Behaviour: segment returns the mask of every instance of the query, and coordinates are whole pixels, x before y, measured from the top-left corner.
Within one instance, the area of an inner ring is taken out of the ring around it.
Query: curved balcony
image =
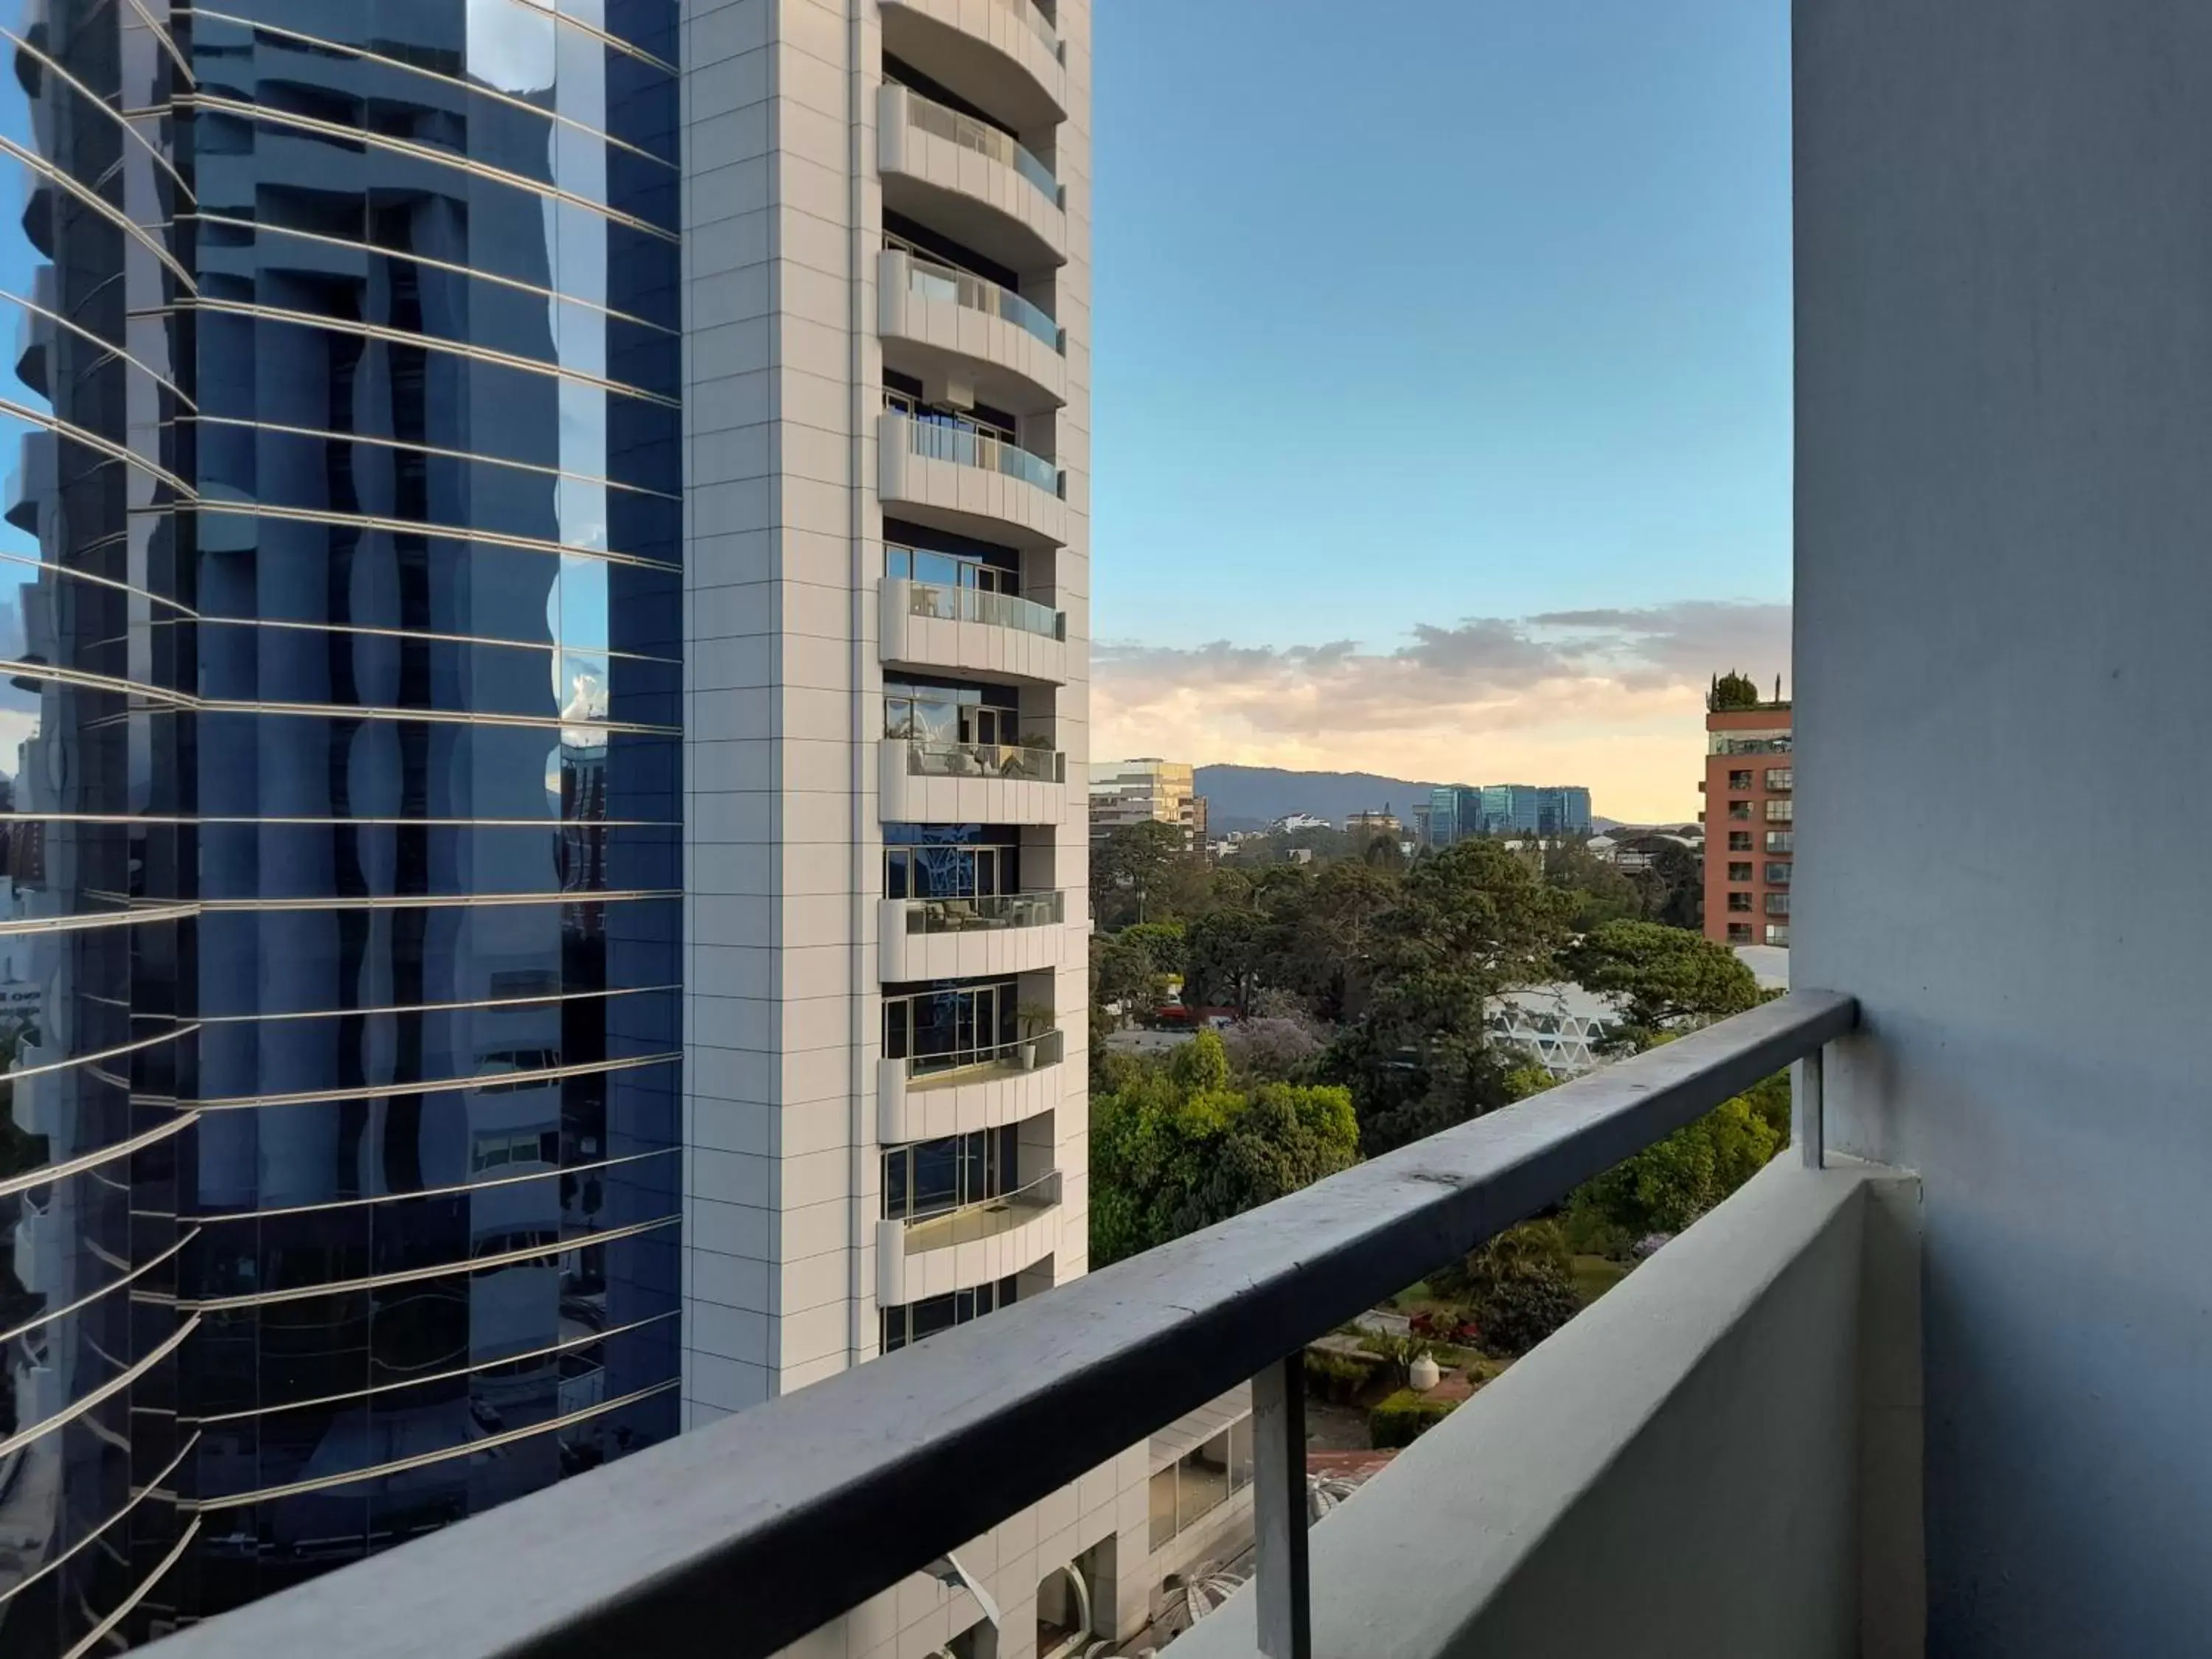
[[[880,901],[879,948],[882,978],[894,983],[993,976],[1054,969],[1060,965],[1065,916],[1064,896],[1057,890],[949,898],[890,899]]]
[[[1064,333],[1048,315],[1018,294],[983,278],[898,248],[886,248],[879,257],[879,331],[886,345],[886,360],[926,380],[935,378],[969,386],[980,401],[1018,412],[1035,412],[1066,403]]]
[[[1054,1170],[1013,1192],[919,1219],[880,1221],[878,1224],[878,1291],[879,1304],[891,1306],[989,1283],[1031,1267],[1054,1252],[1063,1188],[1060,1171]]]
[[[878,435],[878,492],[884,505],[903,517],[977,538],[1046,550],[1066,544],[1064,477],[1054,463],[968,425],[916,419],[893,410],[882,416]]]
[[[1057,825],[1064,821],[1066,807],[1066,758],[1059,752],[1036,745],[943,744],[890,738],[883,742],[880,780],[880,821],[893,823],[971,823]]]
[[[1056,1030],[968,1057],[968,1063],[942,1070],[933,1058],[881,1059],[878,1062],[878,1140],[886,1145],[941,1139],[1018,1122],[1058,1108],[1067,1078],[1064,1065],[1066,1034]]]
[[[885,207],[929,225],[993,259],[1018,270],[1066,264],[1067,238],[1063,188],[1039,160],[1010,135],[899,85],[887,82],[880,88],[878,108],[878,167]]]
[[[1019,597],[890,576],[882,582],[878,653],[884,666],[951,672],[965,677],[1058,686],[1066,682],[1066,615]]]
[[[881,16],[884,50],[913,65],[928,77],[1025,128],[1057,123],[1066,116],[1064,47],[1054,27],[1031,0],[883,0]]]

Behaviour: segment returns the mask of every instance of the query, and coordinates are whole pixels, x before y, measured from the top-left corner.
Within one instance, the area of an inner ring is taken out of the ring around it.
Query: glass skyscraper
[[[204,1618],[676,1432],[678,1365],[682,580],[677,0],[243,0],[188,12],[158,0],[32,0],[7,31],[0,135],[22,207],[0,231],[0,285],[16,331],[0,390],[14,466],[0,538],[0,1650],[27,1656],[83,1652]]]

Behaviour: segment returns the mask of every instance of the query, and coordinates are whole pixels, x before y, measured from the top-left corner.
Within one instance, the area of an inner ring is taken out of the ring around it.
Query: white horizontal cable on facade
[[[580,16],[556,9],[544,0],[511,0],[514,3],[538,14],[558,25],[566,26],[589,35],[607,46],[674,76],[681,73],[678,67],[629,41],[596,27]]]
[[[109,118],[126,133],[167,177],[188,204],[194,198],[194,192],[167,155],[134,126],[125,114],[106,99],[94,93],[58,62],[11,28],[0,24],[0,37],[12,43],[17,53],[37,63],[46,72],[76,93],[87,107]]]
[[[181,1509],[202,1515],[360,1482],[473,1455],[566,1428],[678,1388],[681,1379],[671,1379],[542,1423],[465,1441],[454,1446],[356,1470],[222,1498],[179,1501]]]
[[[0,1180],[0,1199],[61,1180],[149,1146],[177,1133],[198,1120],[198,1111],[183,1113],[177,1119],[124,1140],[57,1164],[43,1165],[40,1169]]]
[[[67,438],[160,480],[188,501],[197,501],[197,492],[179,477],[151,463],[135,452],[91,430],[64,421],[49,412],[0,396],[0,412]],[[173,509],[141,507],[133,511]],[[0,137],[0,149],[4,149],[7,140]]]
[[[0,937],[74,932],[99,927],[133,926],[188,919],[198,915],[200,908],[195,902],[149,907],[121,912],[0,920]]]
[[[669,1146],[578,1165],[565,1165],[483,1181],[310,1204],[280,1206],[195,1217],[204,1225],[351,1209],[453,1196],[501,1188],[533,1182],[555,1181],[568,1176],[588,1174],[674,1155],[683,1150],[678,1146]]]
[[[601,376],[586,374],[543,360],[501,351],[424,332],[246,302],[202,297],[179,302],[173,310],[253,317],[295,326],[450,355],[468,360],[578,384],[615,395],[628,397],[675,410],[682,409],[681,399]]]
[[[199,1234],[199,1228],[194,1228],[158,1255],[120,1277],[64,1306],[49,1310],[0,1334],[0,1346],[3,1346],[32,1331],[79,1311],[117,1291],[130,1286],[145,1274],[174,1257]],[[7,1595],[0,1594],[0,1602],[4,1602]],[[146,1213],[132,1211],[134,1216]]]
[[[191,1103],[198,1111],[234,1110],[407,1096],[493,1087],[506,1091],[571,1077],[593,1075],[666,1064],[682,1060],[681,1050],[523,1072],[520,1071],[438,1080],[375,1085],[260,1096],[203,1098]]]
[[[680,246],[680,235],[577,193],[441,149],[199,90],[179,97],[176,102],[249,122],[297,130],[343,143],[349,148],[397,154],[507,185],[521,192],[564,203],[674,246]]]
[[[568,116],[541,107],[478,81],[465,81],[414,63],[380,53],[351,43],[331,40],[260,20],[194,6],[195,16],[248,27],[260,33],[303,43],[331,56],[343,57],[397,70],[434,82],[460,94],[480,96],[600,141],[677,173],[678,166],[612,134]]]
[[[347,444],[362,444],[479,465],[502,467],[562,480],[568,480],[678,504],[682,495],[550,465],[369,434],[334,431],[271,422],[195,412],[179,419],[204,425],[220,425]],[[554,297],[538,290],[530,290],[542,297]]]
[[[478,529],[368,514],[346,514],[232,501],[201,501],[197,498],[167,506],[131,507],[131,516],[167,516],[178,512],[268,519],[275,521],[337,526],[386,532],[392,534],[506,547],[563,556],[593,559],[605,563],[631,566],[680,574],[681,565],[613,550]]]
[[[46,574],[86,582],[167,606],[179,613],[181,618],[195,618],[198,613],[179,602],[113,578],[100,575],[78,568],[53,565],[40,558],[0,549],[0,562],[24,566]],[[149,625],[164,625],[167,619],[150,621]],[[118,537],[112,539],[119,542],[127,538]],[[92,550],[88,545],[82,550]]]
[[[142,0],[127,0],[130,9],[137,15],[143,25],[161,46],[188,87],[194,84],[195,77],[189,63],[166,27],[148,11]]]
[[[0,288],[0,300],[10,301],[27,312],[115,356],[154,380],[189,410],[197,411],[196,403],[161,372],[141,361],[123,346],[103,338],[70,319],[16,293]]]
[[[0,1443],[0,1457],[3,1457],[83,1415],[126,1388],[177,1349],[201,1322],[197,1314],[131,1366],[64,1409]]]
[[[593,830],[623,828],[680,828],[681,819],[445,818],[441,817],[190,816],[169,814],[86,813],[24,809],[0,812],[0,823],[29,822],[165,827],[283,826],[293,827],[406,827],[446,829]],[[100,999],[82,991],[77,994],[125,1008],[130,1006],[127,999]]]
[[[222,1297],[179,1301],[178,1307],[199,1314],[261,1306],[376,1290],[382,1287],[496,1270],[621,1240],[679,1224],[681,1215],[672,1215],[653,1220],[473,1259],[374,1276]],[[0,1445],[0,1455],[9,1449],[11,1443]]]
[[[68,1548],[4,1589],[0,1589],[0,1607],[35,1583],[61,1567],[79,1553],[95,1543],[111,1528],[131,1513],[146,1498],[158,1494],[174,1501],[174,1492],[161,1493],[161,1483],[169,1478],[197,1446],[200,1437],[196,1431],[161,1471],[143,1487],[135,1488],[130,1500]]]
[[[3,136],[0,136],[0,154],[11,156],[33,173],[52,183],[138,242],[179,280],[187,292],[197,293],[197,284],[184,267],[149,231],[113,207],[106,200],[42,156]]]
[[[604,301],[570,294],[519,278],[436,258],[414,251],[404,251],[277,223],[240,218],[200,210],[177,216],[263,236],[273,235],[293,238],[442,270],[578,307],[675,338],[680,337],[681,331],[613,307]]]
[[[180,1419],[203,1425],[264,1417],[290,1411],[310,1409],[473,1375],[491,1369],[554,1356],[677,1318],[680,1310],[672,1308],[666,1312],[525,1352],[507,1355],[477,1364],[379,1385],[346,1394],[325,1395],[271,1406]]]
[[[619,903],[681,898],[681,889],[659,889],[444,895],[387,895],[361,896],[263,897],[198,901],[199,914],[209,915],[262,912],[339,911],[434,908],[501,908],[554,904]]]
[[[136,1589],[91,1632],[63,1656],[63,1659],[82,1659],[104,1643],[112,1631],[137,1607],[183,1555],[200,1530],[201,1523],[196,1517],[184,1530],[174,1546]]]
[[[368,625],[256,618],[202,613],[197,619],[203,627],[249,627],[288,631],[395,639],[428,644],[494,647],[550,655],[559,653],[605,657],[613,661],[641,661],[680,665],[681,659],[623,651],[597,646],[574,646],[559,641],[521,641],[487,636],[372,627]]]
[[[224,1024],[353,1017],[362,1018],[478,1009],[520,1008],[588,1000],[681,992],[681,985],[641,986],[507,998],[484,998],[447,1002],[246,1014],[203,1016],[200,1024],[210,1026]]]

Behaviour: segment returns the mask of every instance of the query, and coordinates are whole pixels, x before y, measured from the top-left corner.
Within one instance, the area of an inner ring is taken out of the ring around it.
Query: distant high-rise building
[[[1507,785],[1477,787],[1454,785],[1434,789],[1427,805],[1429,845],[1442,848],[1475,836],[1567,837],[1589,836],[1593,825],[1590,792],[1583,787]]]
[[[1789,702],[1774,701],[1751,707],[1708,712],[1708,755],[1704,781],[1706,823],[1705,930],[1708,939],[1729,945],[1789,945],[1794,839],[1792,713]]]
[[[1097,838],[1134,824],[1152,822],[1180,825],[1185,831],[1186,846],[1203,845],[1208,830],[1206,800],[1195,791],[1194,766],[1150,757],[1113,763],[1101,763],[1093,770],[1088,787],[1091,834]]]

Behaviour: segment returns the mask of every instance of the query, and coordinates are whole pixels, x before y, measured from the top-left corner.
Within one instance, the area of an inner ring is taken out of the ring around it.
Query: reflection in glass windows
[[[515,1],[234,0],[217,14],[92,0],[0,0],[12,27],[5,118],[21,212],[0,218],[14,369],[0,399],[11,475],[0,527],[0,1651],[66,1654],[113,1618],[115,1641],[141,1642],[675,1432],[682,620],[676,0],[606,0],[583,15]]]
[[[880,1310],[881,1352],[886,1354],[962,1323],[965,1323],[1001,1308],[1012,1305],[1017,1300],[1018,1276],[1010,1275],[995,1282]]]

